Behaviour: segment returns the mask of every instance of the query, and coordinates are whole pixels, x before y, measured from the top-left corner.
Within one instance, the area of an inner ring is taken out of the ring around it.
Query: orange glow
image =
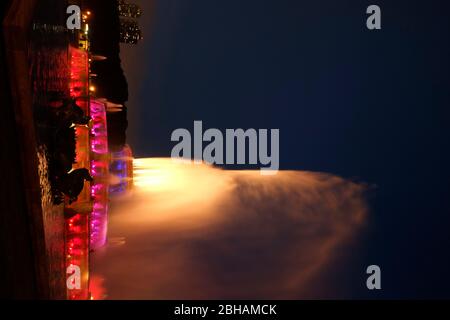
[[[279,171],[277,175],[263,176],[259,170],[222,170],[206,164],[197,165],[190,162],[176,162],[169,158],[150,158],[146,159],[134,159],[134,187],[128,197],[115,202],[109,226],[109,239],[120,237],[127,239],[119,245],[110,243],[100,255],[93,255],[93,273],[103,277],[110,299],[222,299],[226,298],[245,299],[256,298],[261,299],[298,298],[307,297],[308,292],[320,289],[320,282],[314,282],[339,255],[340,249],[357,235],[365,221],[367,210],[364,198],[365,186],[329,174],[300,171]]]

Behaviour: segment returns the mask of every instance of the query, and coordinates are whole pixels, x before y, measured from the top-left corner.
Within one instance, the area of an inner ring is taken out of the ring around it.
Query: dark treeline
[[[120,24],[118,10],[118,4],[116,0],[89,0],[85,2],[85,7],[92,12],[90,20],[91,53],[104,56],[108,59],[101,61],[93,62],[91,71],[99,76],[92,81],[97,87],[96,96],[105,98],[112,102],[125,105],[128,98],[128,84],[121,65],[120,52]],[[126,131],[128,124],[126,106],[122,112],[112,113],[108,114],[108,133],[110,149],[114,151],[120,149],[126,142]]]

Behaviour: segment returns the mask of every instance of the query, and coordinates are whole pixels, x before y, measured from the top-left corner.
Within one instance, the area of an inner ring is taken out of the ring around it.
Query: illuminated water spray
[[[133,160],[133,189],[128,196],[114,202],[114,208],[111,213],[108,233],[109,239],[122,239],[114,244],[107,245],[101,255],[93,256],[93,272],[103,278],[109,298],[139,299],[256,298],[280,298],[307,297],[308,287],[314,285],[314,280],[337,254],[339,247],[344,245],[358,233],[364,223],[367,211],[364,198],[365,186],[328,174],[299,171],[279,171],[277,175],[263,177],[258,170],[227,171],[206,164],[180,163],[168,158],[144,158]]]
[[[91,174],[94,179],[91,188],[91,197],[93,200],[93,208],[90,221],[90,241],[91,249],[95,250],[105,244],[107,237],[108,209],[109,191],[109,158],[108,139],[106,115],[106,110],[104,104],[95,100],[91,100],[90,105],[90,115],[92,120],[91,135],[91,149],[92,153],[91,166]]]

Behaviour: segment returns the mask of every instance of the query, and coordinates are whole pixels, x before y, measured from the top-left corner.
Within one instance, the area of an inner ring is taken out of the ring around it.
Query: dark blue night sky
[[[280,128],[280,168],[326,172],[361,181],[373,186],[367,196],[371,207],[370,219],[355,261],[348,270],[336,270],[343,290],[342,297],[375,298],[450,297],[448,272],[450,268],[450,152],[450,3],[446,1],[384,1],[286,0],[266,1],[156,0],[153,10],[144,6],[144,42],[137,47],[123,49],[123,58],[130,87],[129,116],[129,141],[137,156],[170,156],[171,147],[170,134],[176,127],[192,130],[193,120],[202,120],[205,128]],[[370,293],[365,287],[365,266],[378,263],[383,271],[383,291]],[[370,31],[366,28],[366,7],[371,4],[380,5],[382,12],[382,30]]]

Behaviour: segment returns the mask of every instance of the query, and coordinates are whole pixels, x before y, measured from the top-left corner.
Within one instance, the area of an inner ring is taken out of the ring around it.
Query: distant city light
[[[141,31],[138,24],[136,20],[132,19],[120,19],[120,42],[130,44],[137,44],[139,40],[142,40],[142,36]]]
[[[118,8],[120,19],[120,42],[130,44],[136,44],[143,39],[137,20],[141,16],[143,12],[139,5],[133,3],[129,3],[125,0],[118,0]]]
[[[138,18],[143,14],[142,10],[139,5],[132,3],[127,3],[129,2],[123,0],[119,0],[118,11],[119,9],[119,15],[123,17],[132,18]]]

